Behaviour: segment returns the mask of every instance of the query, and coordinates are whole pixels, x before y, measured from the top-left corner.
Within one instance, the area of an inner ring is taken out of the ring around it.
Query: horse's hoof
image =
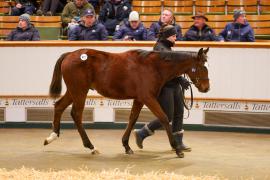
[[[92,149],[91,152],[92,155],[96,155],[101,153],[96,149]]]
[[[135,153],[132,151],[134,150],[130,149],[126,151],[126,154],[130,155]]]
[[[47,140],[44,141],[44,146],[49,144]]]

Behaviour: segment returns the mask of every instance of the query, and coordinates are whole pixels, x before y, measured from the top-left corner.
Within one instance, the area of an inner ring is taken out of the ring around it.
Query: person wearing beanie
[[[219,35],[220,35],[220,40],[223,41],[243,42],[253,42],[255,41],[254,32],[252,28],[248,22],[247,21],[245,15],[245,11],[239,9],[235,9],[234,12],[233,19],[234,19],[232,23],[227,24],[224,29]]]
[[[105,26],[97,21],[96,18],[95,12],[91,9],[86,9],[83,14],[79,23],[74,29],[69,32],[68,37],[69,40],[107,40],[108,38],[107,39],[108,34],[106,29]]]
[[[129,17],[128,21],[125,21],[123,25],[116,31],[113,37],[113,40],[133,41],[143,40],[147,40],[147,30],[140,21],[139,14],[137,11],[132,11],[129,16]]]
[[[165,83],[165,84],[162,88],[158,98],[159,103],[163,110],[166,114],[170,122],[173,134],[174,139],[180,147],[176,147],[182,150],[180,157],[184,157],[183,151],[189,152],[192,149],[183,144],[183,121],[184,107],[183,102],[182,89],[188,89],[189,83],[184,77],[180,76],[169,81]],[[167,51],[172,51],[172,47],[174,46],[177,36],[177,32],[174,26],[170,25],[163,25],[160,30],[156,44],[154,46],[154,50],[162,52]],[[143,148],[143,140],[147,137],[153,135],[155,131],[161,128],[162,126],[159,120],[155,119],[150,122],[140,129],[134,129],[134,133],[137,146],[141,149]]]
[[[214,31],[211,27],[206,24],[206,23],[208,20],[208,19],[204,14],[203,12],[197,12],[195,16],[192,17],[193,20],[194,18],[194,23],[188,30],[185,34],[183,40],[186,41],[217,41],[219,40]]]
[[[148,38],[150,40],[154,40],[155,42],[158,38],[158,35],[161,27],[163,26],[161,25],[172,25],[176,28],[177,36],[177,41],[182,40],[182,31],[180,26],[175,23],[175,20],[174,15],[172,11],[168,9],[164,9],[161,14],[159,21],[157,22],[152,23],[149,29]]]
[[[123,24],[123,22],[127,20],[131,11],[131,5],[129,2],[129,0],[105,0],[104,4],[101,9],[99,15],[99,20],[106,28],[110,36],[113,36],[116,30],[117,31],[119,29],[121,24]]]
[[[30,15],[28,14],[21,14],[23,15],[19,16],[19,20],[18,27],[9,34],[6,39],[8,41],[38,41],[40,40],[40,36],[38,30],[31,24],[30,19]]]

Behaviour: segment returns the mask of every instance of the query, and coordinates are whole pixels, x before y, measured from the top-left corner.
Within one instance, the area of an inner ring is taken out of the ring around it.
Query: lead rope
[[[185,97],[185,92],[186,90],[182,88],[182,94],[181,92],[183,104],[188,113],[186,118],[185,116],[184,119],[188,119],[190,115],[190,110],[192,109],[193,105],[193,99],[194,101],[193,97],[193,93],[192,86],[191,87],[192,82],[190,80],[189,82],[189,86],[191,98],[190,96],[190,106],[188,106],[186,102],[187,102],[186,98]],[[186,78],[185,74],[184,77]]]

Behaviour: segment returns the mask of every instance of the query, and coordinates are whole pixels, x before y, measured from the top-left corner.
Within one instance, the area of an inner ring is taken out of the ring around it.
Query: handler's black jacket
[[[156,44],[154,46],[154,50],[157,51],[172,51],[171,46],[172,48],[174,44],[168,40],[158,40]],[[168,87],[174,87],[179,85],[180,83],[181,85],[181,81],[184,81],[182,76],[174,78],[173,79],[165,83],[164,88],[165,86]]]

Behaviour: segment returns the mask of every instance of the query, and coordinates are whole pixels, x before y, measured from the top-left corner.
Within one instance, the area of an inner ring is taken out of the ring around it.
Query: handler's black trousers
[[[163,110],[168,117],[169,121],[172,122],[172,132],[177,132],[182,130],[183,128],[183,117],[184,109],[182,92],[180,85],[170,87],[166,86],[165,85],[162,89],[158,98],[158,100]],[[152,121],[147,125],[150,130],[154,132],[156,130],[161,128],[162,126],[159,120],[157,119]]]

